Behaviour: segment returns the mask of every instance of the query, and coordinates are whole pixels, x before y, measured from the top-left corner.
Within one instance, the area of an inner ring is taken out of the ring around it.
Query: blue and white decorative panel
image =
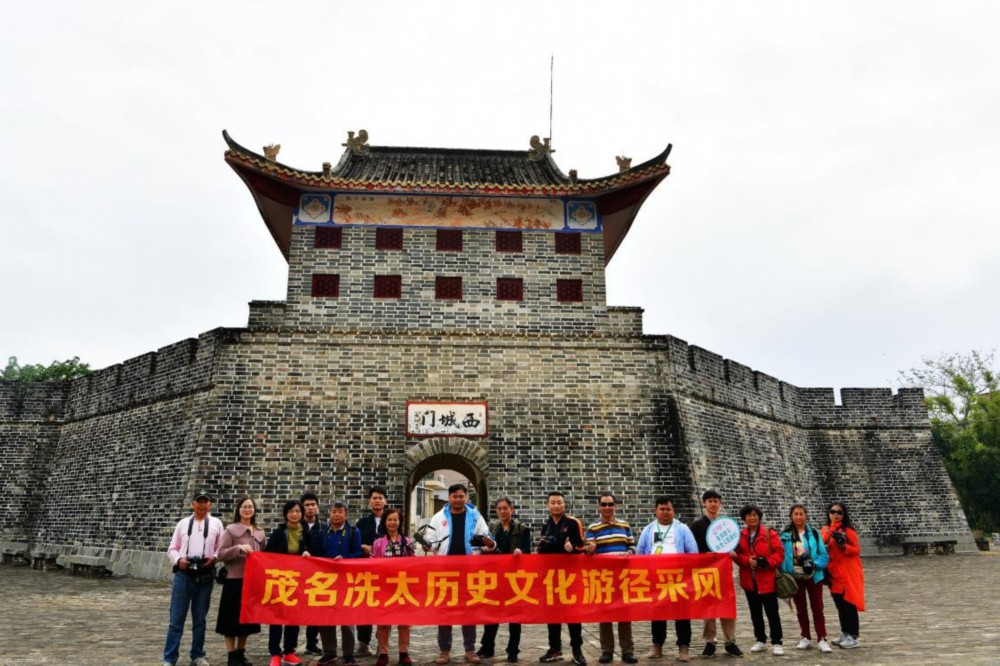
[[[295,223],[300,224],[324,224],[331,222],[332,204],[332,196],[328,194],[317,194],[312,193],[301,195],[295,218]]]
[[[585,231],[599,231],[601,227],[600,220],[594,201],[566,201],[566,227],[568,230]]]

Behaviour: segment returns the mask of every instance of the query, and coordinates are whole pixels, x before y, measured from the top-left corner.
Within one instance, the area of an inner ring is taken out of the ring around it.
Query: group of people
[[[219,562],[227,567],[215,629],[225,640],[229,666],[252,666],[245,653],[247,637],[261,631],[260,625],[240,623],[243,570],[247,555],[259,551],[327,558],[404,557],[416,555],[414,541],[403,532],[400,510],[388,506],[385,488],[376,485],[368,491],[368,513],[351,526],[346,502],[332,501],[326,522],[319,517],[319,498],[312,492],[284,503],[282,523],[267,535],[257,526],[257,505],[250,496],[237,500],[232,523],[226,527],[210,513],[213,498],[206,492],[197,492],[191,503],[193,514],[177,523],[168,552],[174,571],[169,624],[163,658],[164,666],[177,664],[186,614],[192,617],[191,666],[208,666],[204,648],[208,609]],[[825,524],[819,530],[809,524],[807,510],[801,503],[791,506],[788,525],[780,533],[763,525],[764,511],[750,503],[739,512],[744,524],[737,547],[731,551],[749,607],[755,639],[751,652],[765,651],[769,636],[774,656],[784,654],[777,585],[778,572],[794,577],[799,582],[793,599],[802,636],[795,647],[831,652],[831,644],[847,649],[858,647],[859,611],[864,611],[864,586],[858,538],[845,505],[838,501],[828,507]],[[506,496],[493,503],[496,519],[489,523],[468,499],[468,489],[461,483],[448,488],[448,502],[420,534],[420,549],[431,555],[515,556],[529,552],[576,555],[637,555],[711,552],[707,536],[712,523],[723,516],[721,493],[712,489],[702,494],[703,515],[688,525],[676,519],[673,499],[665,494],[654,499],[654,519],[642,529],[637,543],[630,525],[616,517],[617,498],[608,491],[598,496],[599,520],[585,528],[579,519],[567,514],[564,494],[554,490],[547,497],[548,516],[535,542],[529,527],[516,518],[514,503]],[[318,656],[320,666],[336,664],[339,646],[346,666],[372,653],[373,627],[344,626],[306,627],[306,653]],[[298,666],[299,626],[269,626],[269,666]],[[485,625],[478,650],[475,625],[461,626],[465,662],[476,664],[495,655],[499,625]],[[717,625],[721,625],[725,653],[739,658],[743,653],[736,644],[735,619],[703,620],[704,658],[714,657],[717,647]],[[823,607],[823,587],[828,585],[838,612],[842,634],[828,642]],[[622,662],[637,663],[630,622],[618,622],[617,633]],[[561,624],[548,624],[548,647],[540,662],[563,661]],[[679,661],[689,661],[692,630],[690,619],[674,622]],[[376,666],[388,666],[391,626],[378,626],[375,633]],[[667,636],[667,621],[651,622],[651,649],[646,658],[661,659]],[[614,623],[600,623],[601,665],[614,661]],[[451,663],[453,626],[439,626],[437,633],[439,666]],[[585,666],[581,624],[568,624],[573,664]],[[398,665],[413,666],[409,651],[410,627],[401,625],[397,629]],[[520,649],[521,625],[509,623],[506,662],[517,663]]]

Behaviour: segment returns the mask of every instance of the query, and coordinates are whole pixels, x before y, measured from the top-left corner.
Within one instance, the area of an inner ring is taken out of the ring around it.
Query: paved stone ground
[[[794,611],[781,606],[787,657],[773,657],[769,652],[751,656],[752,633],[744,597],[738,593],[738,642],[747,654],[745,662],[791,662],[803,664],[1000,664],[1000,553],[986,553],[977,555],[929,556],[865,559],[868,611],[861,616],[861,649],[823,654],[793,649],[798,634]],[[94,579],[57,572],[39,572],[23,567],[1,566],[0,579],[0,666],[52,664],[93,665],[160,664],[169,599],[168,582],[130,579]],[[522,640],[521,664],[535,664],[546,648],[544,626],[526,626]],[[411,655],[425,665],[437,656],[434,628],[415,627]],[[210,632],[207,642],[208,658],[214,666],[222,666],[226,662],[222,638]],[[265,635],[252,636],[247,655],[259,666],[267,666]],[[596,625],[585,625],[585,651],[592,666],[596,666],[599,649]],[[639,622],[634,628],[637,654],[644,655],[649,645],[648,625]],[[827,621],[831,636],[839,633],[835,608],[827,595]],[[700,623],[694,622],[695,653],[700,653]],[[218,591],[209,616],[209,629],[214,628]],[[182,643],[182,655],[188,654],[190,626]],[[714,663],[736,663],[729,657],[717,657]],[[501,628],[498,644],[505,645],[506,629]],[[372,666],[374,659],[362,659],[361,666]],[[651,664],[666,666],[672,661],[665,659]]]

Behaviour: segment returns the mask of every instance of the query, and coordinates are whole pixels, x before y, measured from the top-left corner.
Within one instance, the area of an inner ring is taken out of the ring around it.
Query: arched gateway
[[[278,522],[282,502],[310,488],[324,500],[347,498],[358,516],[371,484],[386,484],[392,502],[401,502],[418,478],[433,468],[454,468],[472,479],[485,514],[489,497],[509,495],[526,521],[540,524],[548,490],[562,490],[572,511],[587,521],[595,516],[595,493],[608,489],[623,499],[621,516],[637,525],[648,521],[656,493],[672,493],[682,521],[696,517],[701,490],[718,487],[730,511],[751,500],[775,517],[799,500],[817,514],[826,500],[848,502],[867,548],[954,538],[962,549],[975,549],[965,517],[932,440],[921,390],[843,389],[838,405],[832,389],[799,388],[670,336],[643,334],[641,309],[607,306],[604,274],[646,200],[669,173],[668,149],[635,167],[624,157],[609,175],[587,179],[558,168],[548,141],[534,137],[528,150],[480,150],[369,146],[364,131],[349,138],[341,158],[313,172],[280,164],[277,145],[256,154],[226,136],[225,160],[245,184],[288,267],[287,298],[278,302],[252,302],[246,329],[218,329],[68,382],[0,382],[0,549],[51,559],[72,554],[106,558],[116,572],[155,576],[169,573],[164,551],[173,527],[196,490],[214,494],[218,514],[231,515],[233,501],[246,492],[259,501],[265,527]],[[666,267],[660,283],[665,290],[688,289],[700,276],[671,275]],[[711,270],[712,246],[687,248],[704,254],[706,270]]]
[[[403,473],[406,479],[405,508],[406,525],[411,525],[414,507],[410,506],[410,500],[413,490],[427,474],[440,469],[452,469],[466,477],[474,487],[478,505],[485,517],[490,517],[487,476],[488,462],[486,450],[474,440],[463,438],[432,438],[408,447],[405,452]]]

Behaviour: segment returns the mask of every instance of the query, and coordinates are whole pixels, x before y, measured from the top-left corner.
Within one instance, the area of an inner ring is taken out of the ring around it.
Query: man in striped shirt
[[[586,542],[585,553],[590,554],[607,554],[627,556],[635,553],[635,540],[629,523],[615,519],[616,499],[612,493],[604,492],[599,495],[599,512],[602,520],[589,526],[586,533]],[[633,665],[639,661],[634,654],[634,646],[630,622],[618,622],[619,643],[622,653],[622,661]],[[610,663],[614,657],[614,639],[613,622],[600,623],[600,638],[602,653],[599,659],[600,664]]]

